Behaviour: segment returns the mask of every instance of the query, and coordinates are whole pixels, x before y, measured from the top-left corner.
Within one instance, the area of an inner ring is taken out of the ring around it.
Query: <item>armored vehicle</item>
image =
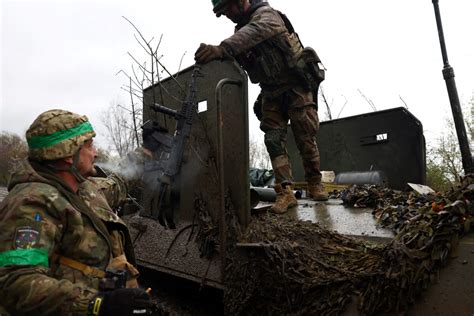
[[[144,144],[159,153],[155,158],[168,160],[174,155],[161,147],[171,148],[172,138],[180,135],[179,119],[183,117],[182,107],[194,103],[195,113],[190,124],[189,134],[185,139],[179,171],[171,176],[166,176],[166,167],[149,166],[150,181],[158,181],[166,190],[159,190],[155,184],[145,186],[143,201],[149,201],[140,212],[123,216],[131,229],[138,264],[150,270],[161,272],[223,290],[229,287],[226,271],[229,256],[237,255],[250,257],[270,246],[251,243],[238,239],[255,217],[265,209],[265,203],[251,203],[249,171],[249,136],[247,76],[236,63],[229,61],[215,61],[198,68],[190,67],[144,90],[143,122],[154,122],[150,130],[144,132]],[[424,137],[421,123],[405,108],[396,108],[321,123],[318,139],[323,170],[332,170],[337,174],[352,171],[381,171],[387,186],[404,191],[408,183],[424,184],[426,170]],[[439,273],[439,278],[409,310],[409,314],[444,315],[451,314],[470,315],[474,312],[473,291],[474,237],[466,236],[460,243],[457,258]],[[341,200],[337,198],[324,202],[314,202],[301,197],[296,208],[281,216],[305,222],[310,221],[339,234],[383,244],[389,243],[394,237],[393,231],[378,227],[371,208],[343,206]],[[301,161],[291,159],[296,181],[303,181]],[[294,143],[290,134],[289,152],[291,157],[298,157]],[[356,313],[356,304],[352,303],[346,310],[346,314]],[[187,97],[189,93],[195,94],[192,100]],[[163,140],[163,135],[168,135],[167,140]],[[229,254],[229,249],[238,249]]]

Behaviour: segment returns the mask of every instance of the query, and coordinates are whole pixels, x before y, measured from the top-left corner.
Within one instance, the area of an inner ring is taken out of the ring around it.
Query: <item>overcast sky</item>
[[[129,96],[119,88],[128,82],[124,76],[115,76],[120,69],[129,70],[132,62],[127,53],[139,55],[140,48],[134,38],[134,31],[122,16],[134,22],[147,39],[163,37],[160,52],[164,55],[162,62],[173,72],[177,71],[183,54],[183,69],[194,63],[193,55],[200,42],[216,44],[233,32],[233,24],[225,18],[215,18],[210,0],[128,0],[1,0],[1,77],[0,130],[23,134],[31,122],[39,113],[52,108],[61,108],[88,115],[95,127],[101,132],[100,113],[112,103],[127,103]],[[342,117],[373,111],[371,107],[361,94],[372,101],[378,110],[404,106],[403,100],[414,115],[423,123],[426,138],[431,142],[444,127],[443,121],[452,114],[442,73],[442,61],[432,2],[431,0],[402,0],[392,1],[370,0],[271,0],[271,5],[287,14],[304,44],[316,49],[328,70],[323,88],[332,107],[333,117]],[[461,103],[468,104],[474,92],[474,43],[472,39],[474,28],[474,0],[439,0],[450,63],[454,67]],[[251,110],[250,134],[257,137],[262,135]],[[252,84],[249,93],[249,104],[253,104],[259,88]],[[105,146],[104,138],[98,138],[100,145]],[[321,119],[326,117],[325,111],[320,111]]]

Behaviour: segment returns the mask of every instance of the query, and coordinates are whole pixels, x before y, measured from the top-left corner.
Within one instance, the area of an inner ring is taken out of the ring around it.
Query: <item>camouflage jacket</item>
[[[250,79],[254,83],[260,83],[263,90],[271,90],[283,85],[288,85],[297,84],[299,79],[296,66],[299,58],[303,50],[302,46],[297,35],[293,30],[289,21],[285,21],[282,14],[265,3],[265,5],[260,6],[255,9],[251,9],[248,17],[244,18],[244,21],[237,25],[234,34],[220,43],[230,55],[234,56],[239,63],[246,71]]]
[[[85,315],[90,301],[98,291],[99,278],[62,262],[59,258],[67,258],[102,271],[108,268],[126,269],[132,277],[129,286],[136,286],[136,279],[138,272],[130,262],[132,255],[125,255],[130,239],[126,226],[112,210],[125,199],[127,190],[125,182],[116,175],[105,178],[91,178],[82,183],[77,194],[91,210],[88,216],[74,207],[59,189],[37,173],[26,160],[19,164],[12,177],[9,187],[9,194],[0,204],[0,304],[14,315]],[[98,226],[106,227],[104,235],[104,229],[100,230]],[[96,225],[100,221],[106,225]]]

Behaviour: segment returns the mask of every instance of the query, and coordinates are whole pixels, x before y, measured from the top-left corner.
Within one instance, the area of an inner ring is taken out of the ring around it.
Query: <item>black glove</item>
[[[209,45],[201,43],[200,46],[195,53],[195,54],[194,58],[197,63],[203,64],[211,61],[217,59],[221,59],[225,57],[226,53],[224,48],[220,46]]]
[[[118,289],[108,292],[100,292],[91,302],[89,306],[88,315],[109,316],[149,315],[150,315],[156,310],[156,304],[144,290],[136,288],[121,288],[123,289]]]

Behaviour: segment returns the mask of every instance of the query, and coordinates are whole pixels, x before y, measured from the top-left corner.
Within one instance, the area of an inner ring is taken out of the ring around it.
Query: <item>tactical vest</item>
[[[252,83],[259,83],[263,86],[277,86],[290,83],[298,79],[296,68],[298,61],[303,49],[296,33],[290,34],[287,30],[261,43],[237,56],[236,59],[247,73]]]
[[[310,47],[304,48],[299,38],[287,16],[279,11],[277,11],[285,25],[286,31],[282,32],[235,57],[238,62],[247,73],[252,83],[259,83],[263,91],[272,94],[278,94],[287,87],[297,84],[317,95],[320,83],[325,79],[325,69],[314,49]],[[248,20],[259,6],[267,5],[266,3],[262,3],[252,10],[248,16]]]

